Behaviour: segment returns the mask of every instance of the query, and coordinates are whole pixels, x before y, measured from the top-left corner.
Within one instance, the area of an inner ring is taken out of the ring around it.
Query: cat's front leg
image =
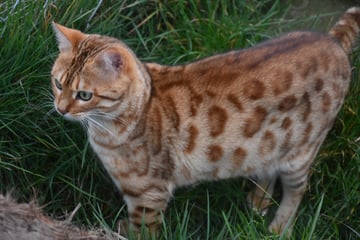
[[[162,222],[162,213],[166,208],[169,201],[172,195],[172,193],[169,187],[162,185],[150,184],[139,191],[130,191],[130,188],[123,191],[125,203],[126,203],[129,217],[127,221],[122,222],[122,228],[121,232],[126,234],[130,231],[139,233],[143,226],[152,234],[156,234]]]

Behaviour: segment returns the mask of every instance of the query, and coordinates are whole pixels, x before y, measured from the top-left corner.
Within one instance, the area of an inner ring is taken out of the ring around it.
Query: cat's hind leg
[[[298,168],[289,170],[280,170],[279,174],[283,190],[281,203],[275,214],[274,218],[269,226],[270,231],[279,235],[283,233],[286,228],[288,235],[291,233],[293,221],[297,210],[307,186],[307,183],[309,171],[309,161],[302,166]]]

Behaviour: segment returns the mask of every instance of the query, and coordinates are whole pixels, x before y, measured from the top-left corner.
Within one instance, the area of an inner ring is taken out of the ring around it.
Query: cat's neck
[[[111,118],[107,116],[98,119],[97,122],[89,122],[88,134],[91,139],[109,148],[119,146],[133,140],[143,138],[147,127],[149,131],[162,131],[157,124],[161,120],[157,118],[157,111],[166,112],[171,111],[162,109],[167,107],[162,100],[161,88],[160,85],[169,83],[171,86],[171,81],[182,79],[180,72],[184,69],[185,65],[179,66],[165,66],[153,63],[149,63],[145,64],[146,70],[141,63],[137,63],[140,69],[138,75],[144,78],[136,83],[134,89],[130,89],[129,94],[125,99],[126,102],[108,116],[116,116]],[[162,120],[169,123],[161,127],[167,127],[176,125],[171,117],[165,116]]]

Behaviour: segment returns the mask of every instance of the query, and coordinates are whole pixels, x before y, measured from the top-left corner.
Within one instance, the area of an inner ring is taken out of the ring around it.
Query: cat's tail
[[[353,7],[349,9],[348,9],[329,32],[329,36],[330,35],[336,38],[347,53],[350,53],[352,48],[353,43],[355,42],[357,38],[360,31],[360,7]]]

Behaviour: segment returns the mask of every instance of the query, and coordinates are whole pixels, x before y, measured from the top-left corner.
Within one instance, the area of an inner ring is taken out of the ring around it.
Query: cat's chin
[[[69,113],[67,113],[63,114],[59,112],[59,114],[67,120],[70,121],[74,121],[79,122],[81,119],[80,118]]]
[[[62,116],[67,120],[72,121],[77,121],[77,122],[81,120],[79,118],[68,113]]]

